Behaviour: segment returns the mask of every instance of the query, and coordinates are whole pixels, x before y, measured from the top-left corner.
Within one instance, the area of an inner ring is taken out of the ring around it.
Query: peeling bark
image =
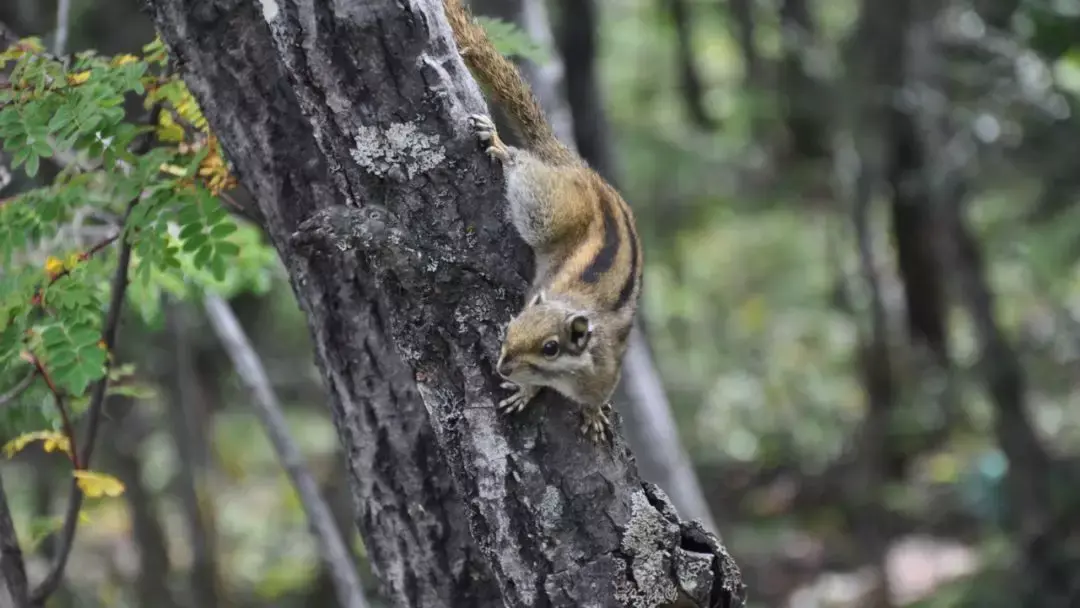
[[[485,110],[479,91],[458,57],[436,0],[333,3],[322,0],[262,0],[262,15],[271,27],[252,23],[253,3],[224,0],[150,0],[160,29],[245,185],[254,193],[271,240],[282,256],[309,323],[342,444],[346,450],[358,521],[387,596],[397,605],[656,606],[681,600],[697,606],[740,606],[744,593],[737,567],[715,537],[680,519],[659,489],[642,484],[622,439],[612,448],[595,447],[581,439],[577,409],[554,395],[544,396],[523,415],[506,419],[493,409],[502,393],[492,372],[502,327],[521,303],[528,276],[528,250],[503,216],[500,173],[467,130],[466,115]],[[457,518],[462,501],[479,562]],[[483,566],[486,561],[498,585],[494,589]]]

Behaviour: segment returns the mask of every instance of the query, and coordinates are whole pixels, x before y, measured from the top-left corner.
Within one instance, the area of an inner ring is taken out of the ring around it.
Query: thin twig
[[[82,506],[83,494],[74,479],[71,484],[69,501],[56,555],[49,573],[30,596],[33,604],[41,604],[58,588],[71,550],[77,526],[79,512]],[[115,345],[123,302],[128,284],[128,275],[131,256],[131,244],[129,240],[121,239],[117,267],[111,288],[111,298],[104,326],[102,340],[108,353],[112,353]],[[84,467],[89,467],[109,381],[110,360],[106,359],[105,374],[94,386],[87,415],[87,430],[82,452],[77,461]],[[138,201],[137,197],[128,206],[124,219],[124,225]]]
[[[58,57],[62,57],[66,51],[69,29],[70,5],[70,0],[58,0],[57,17],[57,23],[54,43],[53,54]]]
[[[70,459],[74,469],[80,470],[80,461],[78,456],[77,439],[75,432],[63,400],[63,396],[49,375],[47,371],[39,359],[33,355],[29,355],[29,359],[36,369],[36,373],[42,377],[53,396],[55,401],[56,407],[60,414],[64,430],[69,442],[70,452]]]
[[[28,374],[6,393],[0,394],[0,408],[5,407],[11,403],[29,388],[38,373],[37,368],[31,370]]]
[[[323,499],[299,449],[290,435],[287,423],[276,395],[273,391],[262,363],[228,304],[218,296],[210,294],[204,297],[204,305],[211,324],[226,350],[242,382],[252,394],[255,411],[274,447],[279,460],[289,475],[299,495],[311,528],[319,543],[323,559],[331,574],[340,605],[351,608],[366,608],[366,603],[354,563],[338,529],[329,508]]]
[[[119,232],[97,243],[78,256],[80,262],[87,260],[116,241],[122,234],[122,228]],[[66,268],[50,277],[47,285],[51,285],[60,279],[70,274],[74,267]]]

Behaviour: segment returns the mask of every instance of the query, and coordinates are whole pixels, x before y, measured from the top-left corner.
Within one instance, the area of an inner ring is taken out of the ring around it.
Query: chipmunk
[[[470,126],[490,157],[503,165],[510,218],[518,233],[535,253],[535,275],[526,298],[527,304],[508,324],[496,370],[506,381],[501,387],[516,391],[497,405],[499,410],[507,414],[522,411],[545,386],[582,405],[582,434],[597,443],[612,437],[610,399],[621,374],[621,365],[638,305],[642,281],[643,256],[632,211],[617,191],[556,137],[531,89],[512,62],[499,53],[459,0],[444,0],[444,8],[458,48],[471,72],[506,111],[520,137],[523,148],[510,147],[502,141],[490,116],[470,115]]]

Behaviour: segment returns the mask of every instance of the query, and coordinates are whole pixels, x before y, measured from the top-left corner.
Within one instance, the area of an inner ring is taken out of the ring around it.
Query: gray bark
[[[370,553],[383,597],[395,605],[415,607],[502,607],[498,589],[470,539],[463,502],[453,485],[410,373],[394,352],[384,330],[383,313],[363,262],[350,255],[334,260],[309,260],[295,253],[288,238],[315,209],[337,206],[345,199],[332,186],[328,164],[317,149],[312,128],[303,116],[258,5],[253,2],[156,1],[150,4],[160,32],[236,166],[237,172],[260,207],[267,235],[289,266],[298,302],[305,312],[329,396],[329,405],[345,454],[355,520]]]
[[[643,330],[639,324],[631,334],[630,343],[624,362],[624,375],[620,388],[625,403],[627,438],[634,446],[648,446],[644,449],[636,449],[641,476],[658,484],[670,495],[673,503],[684,517],[701,521],[706,528],[715,534],[719,532],[691,461],[681,441],[673,414]]]
[[[481,95],[457,55],[436,0],[333,3],[322,0],[263,0],[260,6],[228,0],[150,0],[160,29],[246,186],[253,192],[271,240],[281,255],[309,323],[340,438],[346,450],[359,524],[386,592],[397,605],[496,605],[525,606],[656,606],[681,600],[692,606],[739,606],[744,594],[738,570],[724,548],[697,523],[682,521],[658,487],[641,483],[625,443],[619,438],[611,449],[594,446],[581,439],[577,408],[550,394],[513,420],[497,414],[493,406],[503,395],[492,372],[502,327],[521,303],[529,272],[527,250],[502,214],[501,171],[487,159],[466,126],[467,114],[485,111]],[[462,502],[474,545],[469,544],[454,507]],[[255,7],[269,23],[273,41],[264,25],[251,22]],[[498,584],[493,588],[482,563],[486,562]]]

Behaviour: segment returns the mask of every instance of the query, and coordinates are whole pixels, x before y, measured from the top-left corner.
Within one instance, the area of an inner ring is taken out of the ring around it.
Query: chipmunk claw
[[[490,158],[502,161],[509,160],[509,151],[498,135],[497,129],[493,121],[489,116],[481,114],[472,114],[468,118],[470,128],[478,140],[482,143],[487,145],[485,152]]]
[[[580,429],[583,435],[594,444],[603,445],[611,444],[614,439],[614,431],[609,416],[613,410],[610,402],[606,402],[598,408],[590,407],[583,408],[582,413],[583,422]]]
[[[498,403],[497,408],[501,413],[509,415],[523,411],[540,390],[530,387],[523,387],[512,382],[504,382],[500,386],[505,389],[516,389],[515,393],[503,399]]]

